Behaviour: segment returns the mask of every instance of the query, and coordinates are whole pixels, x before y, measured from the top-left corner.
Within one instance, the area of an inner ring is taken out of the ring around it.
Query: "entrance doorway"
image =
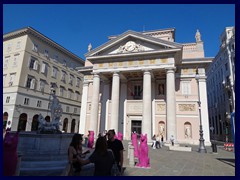
[[[134,131],[138,134],[138,138],[140,138],[141,132],[141,130],[142,122],[138,120],[132,120],[131,123],[131,132],[135,132]]]

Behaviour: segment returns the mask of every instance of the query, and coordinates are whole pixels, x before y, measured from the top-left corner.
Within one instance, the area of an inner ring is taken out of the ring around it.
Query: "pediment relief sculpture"
[[[120,46],[118,49],[117,53],[122,53],[133,52],[137,52],[144,51],[144,47],[140,44],[137,44],[133,41],[128,41],[124,46]]]

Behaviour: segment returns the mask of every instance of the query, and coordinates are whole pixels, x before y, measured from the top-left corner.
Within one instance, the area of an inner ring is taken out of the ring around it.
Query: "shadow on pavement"
[[[215,158],[218,160],[231,166],[235,167],[235,159],[223,158]]]

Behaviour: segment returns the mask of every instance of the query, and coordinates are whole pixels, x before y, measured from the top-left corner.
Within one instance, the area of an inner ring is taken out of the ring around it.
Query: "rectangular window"
[[[52,77],[57,78],[57,73],[58,69],[55,67],[53,67],[52,72]]]
[[[9,86],[12,86],[16,75],[16,73],[12,73],[14,74],[10,74],[10,77]]]
[[[29,68],[31,69],[38,70],[38,60],[36,58],[32,57],[30,59]]]
[[[49,58],[47,57],[49,57],[49,53],[48,50],[45,50],[44,53],[45,57]]]
[[[20,49],[21,47],[21,41],[18,41],[16,47],[16,49]]]
[[[8,67],[8,63],[10,59],[10,56],[6,57],[5,56],[4,65],[3,67],[6,68]]]
[[[64,87],[60,86],[59,93],[60,96],[63,97],[64,97]]]
[[[12,49],[12,43],[9,43],[7,47],[7,50],[9,53]]]
[[[68,89],[68,97],[67,98],[71,99],[72,97],[73,91],[70,89]]]
[[[48,64],[43,62],[42,65],[41,69],[41,73],[45,74],[46,76],[48,69]]]
[[[26,86],[26,88],[34,89],[35,85],[35,81],[34,77],[30,76],[28,76]]]
[[[45,80],[41,80],[40,78],[39,85],[39,91],[44,92],[45,85],[45,83],[46,85]]]
[[[182,86],[182,95],[183,95],[187,96],[191,94],[191,87],[190,82],[181,82]]]
[[[38,100],[37,103],[37,107],[41,107],[42,103],[42,101]]]
[[[53,61],[56,63],[58,63],[58,60],[59,58],[57,54],[55,54],[53,58]]]
[[[77,100],[77,102],[80,98],[80,94],[77,90],[75,93],[75,100]]]
[[[13,64],[13,66],[17,66],[17,62],[19,58],[19,53],[18,55],[14,55]]]
[[[134,99],[141,99],[142,89],[143,88],[139,85],[135,85],[134,88]]]
[[[5,84],[5,80],[7,76],[6,74],[4,75],[3,76],[3,87]]]
[[[9,103],[10,101],[10,96],[7,96],[6,99],[6,103]]]
[[[61,81],[65,83],[66,82],[66,78],[67,74],[65,71],[62,71]]]
[[[67,61],[65,60],[63,60],[63,66],[67,66]]]
[[[74,108],[74,113],[77,113],[77,108]]]
[[[80,87],[80,85],[81,79],[79,78],[77,78],[76,87]]]
[[[38,45],[37,44],[33,44],[33,48],[31,49],[35,52],[38,52]]]
[[[69,78],[69,84],[71,84],[72,86],[74,77],[73,75],[70,75]]]
[[[69,106],[66,106],[66,112],[69,112]]]
[[[29,98],[25,98],[24,101],[24,105],[29,105]]]

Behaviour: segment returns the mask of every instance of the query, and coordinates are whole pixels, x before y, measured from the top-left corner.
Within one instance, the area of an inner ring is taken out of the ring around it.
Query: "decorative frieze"
[[[115,62],[104,63],[94,64],[94,69],[99,69],[116,68],[130,67],[137,66],[146,66],[159,65],[163,64],[166,65],[167,63],[171,63],[171,60],[167,59],[169,58],[166,58],[162,59],[154,59],[138,60],[131,60],[127,61]]]
[[[164,104],[157,104],[156,107],[156,111],[158,112],[162,111],[160,112],[165,111],[166,111],[166,105]]]
[[[85,75],[84,78],[84,80],[93,80],[93,75]]]
[[[178,107],[179,107],[179,111],[196,111],[196,107],[195,104],[179,104]]]
[[[127,109],[128,113],[142,113],[142,102],[140,103],[128,103],[127,105]]]

